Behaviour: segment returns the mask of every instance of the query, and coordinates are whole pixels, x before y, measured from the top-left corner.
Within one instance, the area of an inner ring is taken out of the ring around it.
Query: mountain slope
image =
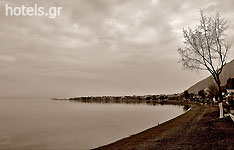
[[[221,84],[224,85],[225,85],[227,80],[229,79],[227,78],[234,78],[234,58],[232,61],[228,63],[224,66],[223,71],[220,77],[221,79]],[[202,80],[189,88],[188,91],[191,93],[197,93],[198,91],[209,87],[210,85],[215,83],[210,75],[209,77],[206,77],[208,78]]]

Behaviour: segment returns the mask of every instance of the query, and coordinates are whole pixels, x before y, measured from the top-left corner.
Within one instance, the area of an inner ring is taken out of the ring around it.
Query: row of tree
[[[206,99],[204,98],[209,98],[211,101],[214,97],[217,101],[219,98],[219,90],[215,84],[211,84],[213,85],[210,85],[206,91],[205,90],[201,90],[197,92],[199,93],[197,95],[201,97],[199,98]],[[226,85],[221,89],[222,93],[227,93],[227,89],[233,89],[234,87],[234,78],[229,78],[227,81]],[[186,89],[183,94],[183,96],[185,99],[189,99],[193,98],[195,94],[193,93],[189,93],[188,89],[187,91]],[[222,97],[223,99],[223,96]]]

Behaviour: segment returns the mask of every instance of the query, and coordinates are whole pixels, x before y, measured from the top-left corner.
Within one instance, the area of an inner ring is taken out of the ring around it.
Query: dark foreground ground
[[[147,130],[137,134],[108,145],[98,148],[98,150],[161,150],[193,150],[197,149],[199,150],[204,149],[208,150],[213,149],[218,149],[222,150],[229,149],[229,150],[234,149],[234,122],[229,118],[219,119],[218,107],[206,105],[198,106],[200,105],[194,105],[192,109],[186,113],[174,119],[160,125]]]

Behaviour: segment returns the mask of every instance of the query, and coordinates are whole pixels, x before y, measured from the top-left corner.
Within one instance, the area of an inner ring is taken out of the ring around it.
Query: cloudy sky
[[[234,0],[117,0],[18,0],[0,0],[0,97],[67,97],[91,95],[141,95],[150,94],[173,93],[181,92],[200,80],[209,75],[205,72],[193,72],[186,70],[178,63],[179,57],[177,50],[178,46],[182,44],[182,28],[198,24],[199,14],[199,9],[203,9],[209,14],[213,14],[217,11],[226,18],[229,24],[229,30],[226,32],[230,40],[234,40]],[[49,7],[56,6],[63,6],[61,16],[54,19],[36,16],[32,17],[9,17],[5,16],[5,3],[14,6],[19,6],[23,5],[32,6],[36,4]],[[229,60],[234,58],[232,49],[229,56]]]

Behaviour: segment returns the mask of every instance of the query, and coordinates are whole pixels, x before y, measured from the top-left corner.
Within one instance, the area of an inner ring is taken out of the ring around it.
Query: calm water
[[[93,104],[79,103],[67,101],[37,100],[25,100],[21,99],[7,100],[0,99],[0,149],[88,149],[93,148],[110,143],[157,125],[183,113],[184,112],[183,107],[168,105],[157,105],[155,106],[143,104]]]

